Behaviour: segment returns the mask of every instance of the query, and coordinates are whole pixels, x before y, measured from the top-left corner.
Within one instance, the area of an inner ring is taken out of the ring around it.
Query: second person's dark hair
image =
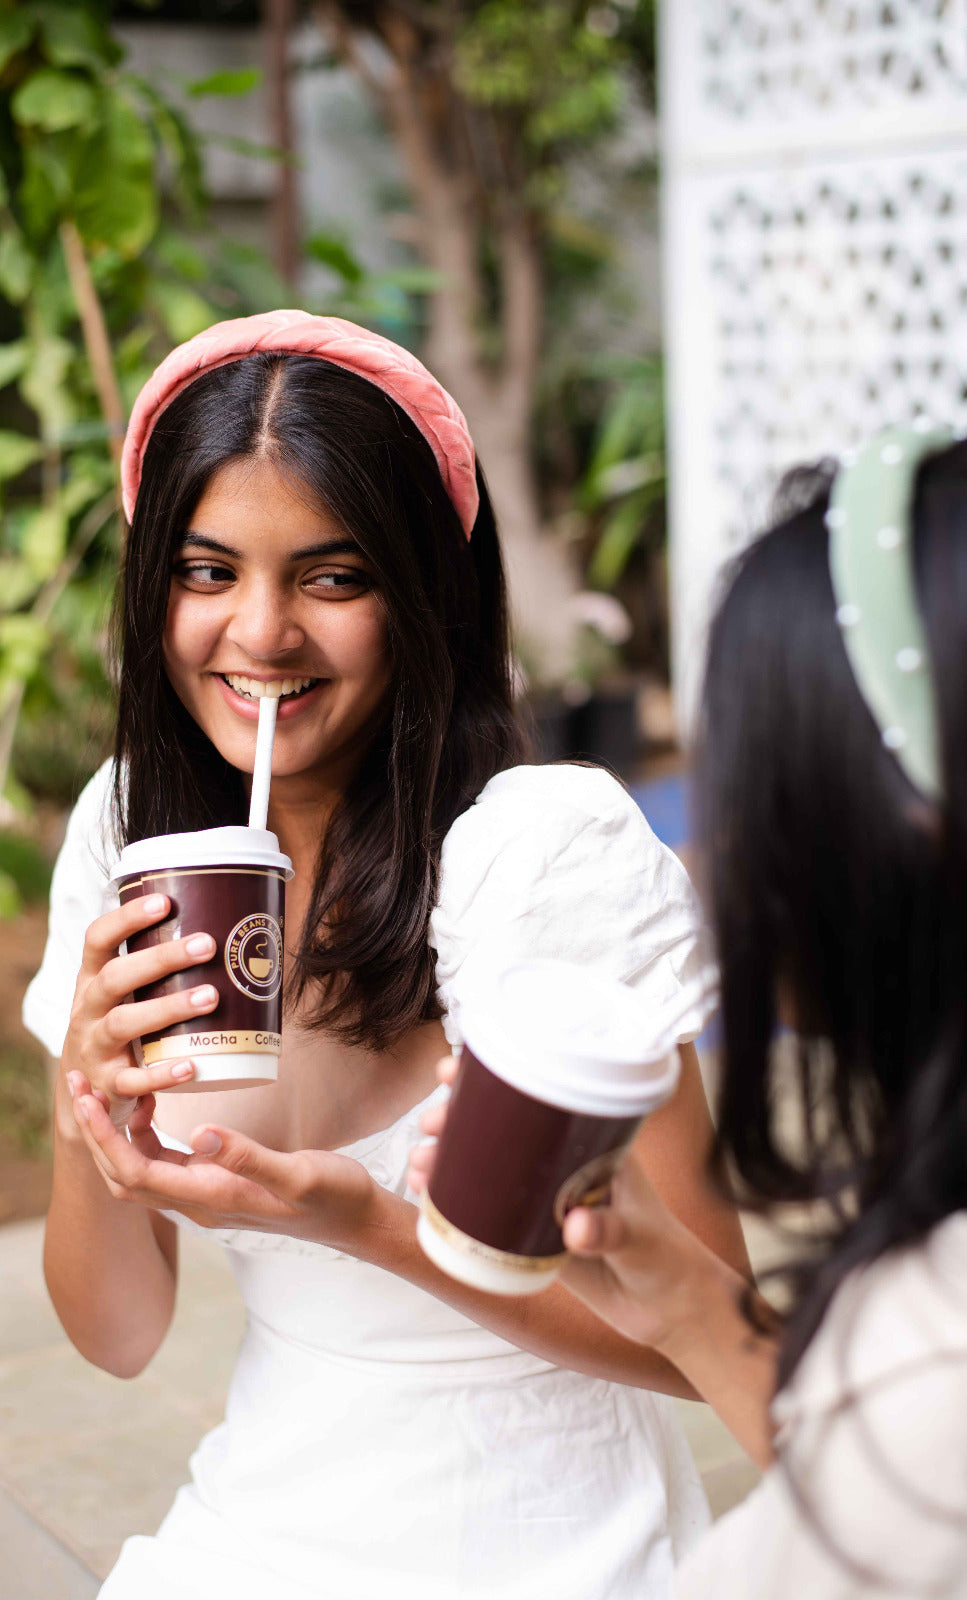
[[[947,800],[937,812],[915,791],[888,750],[854,680],[837,626],[824,521],[831,475],[827,470],[789,485],[798,506],[742,556],[712,627],[702,716],[698,807],[722,977],[723,1057],[718,1154],[720,1171],[730,1168],[744,1200],[762,1205],[822,1198],[843,1204],[824,1258],[800,1269],[779,1377],[787,1382],[845,1274],[895,1246],[922,1239],[942,1218],[967,1205],[967,623],[967,446],[959,444],[920,467],[913,515],[917,581],[929,643],[941,736]],[[774,1049],[780,1003],[799,1040],[785,1051]],[[798,1136],[789,1138],[790,1095],[799,1102]]]

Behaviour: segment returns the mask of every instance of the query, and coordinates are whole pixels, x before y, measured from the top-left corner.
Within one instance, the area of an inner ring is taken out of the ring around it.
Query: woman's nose
[[[294,613],[291,596],[274,588],[260,586],[256,589],[246,586],[245,590],[238,593],[238,602],[226,631],[228,640],[253,659],[269,660],[302,647],[306,636]]]

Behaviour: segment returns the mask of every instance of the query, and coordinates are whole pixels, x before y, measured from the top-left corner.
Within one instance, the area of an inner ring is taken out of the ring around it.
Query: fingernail
[[[165,908],[166,904],[166,900],[164,896],[160,894],[154,894],[147,898],[145,904],[145,911],[153,915],[162,912]]]
[[[189,997],[191,1005],[198,1008],[205,1007],[217,1000],[218,992],[213,986],[207,985],[193,990]]]
[[[75,1074],[69,1072],[66,1076],[66,1083],[72,1100],[75,1098],[76,1092]]]
[[[194,1070],[194,1066],[192,1062],[183,1062],[174,1066],[171,1070],[171,1076],[175,1079],[185,1079],[193,1075]]]
[[[221,1148],[222,1142],[218,1135],[211,1131],[205,1131],[192,1137],[192,1148],[196,1153],[208,1155],[216,1153]]]
[[[89,1113],[83,1097],[82,1099],[75,1101],[76,1113],[85,1122],[89,1121]]]
[[[186,951],[193,956],[202,956],[210,954],[214,948],[214,940],[208,934],[196,934],[186,942]]]

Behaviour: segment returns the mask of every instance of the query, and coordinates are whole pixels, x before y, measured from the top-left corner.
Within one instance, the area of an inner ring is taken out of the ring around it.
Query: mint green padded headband
[[[954,439],[951,431],[922,419],[911,429],[886,429],[842,466],[833,483],[826,520],[829,531],[829,562],[840,630],[856,682],[881,732],[882,739],[913,784],[933,801],[942,796],[933,690],[927,644],[916,597],[911,526],[912,499],[917,469],[925,456],[947,447]]]

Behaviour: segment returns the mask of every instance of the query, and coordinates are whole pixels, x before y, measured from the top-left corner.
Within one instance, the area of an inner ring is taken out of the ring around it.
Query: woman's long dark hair
[[[922,1239],[935,1224],[967,1203],[967,447],[961,443],[922,464],[914,493],[914,543],[919,600],[927,632],[940,731],[946,797],[937,810],[918,794],[888,751],[854,680],[835,618],[825,522],[831,471],[796,475],[786,488],[799,504],[744,554],[712,626],[703,704],[698,789],[711,909],[721,960],[724,1055],[717,1156],[720,1174],[729,1171],[740,1199],[761,1205],[821,1198],[843,1205],[822,1259],[800,1268],[780,1365],[780,1384],[787,1382],[846,1273],[897,1246]],[[799,1093],[801,1129],[792,1145],[782,1119],[788,1087],[774,1043],[778,1006],[800,1039],[792,1075]]]
[[[319,358],[261,353],[213,370],[193,382],[164,410],[150,438],[127,550],[118,610],[119,704],[114,799],[119,843],[163,833],[244,822],[247,809],[241,774],[226,763],[175,695],[164,668],[162,645],[173,559],[200,497],[215,473],[230,462],[265,453],[357,540],[386,609],[393,681],[379,729],[321,840],[317,873],[288,995],[290,1005],[308,993],[312,1023],[380,1049],[420,1021],[438,1017],[427,928],[435,897],[441,843],[449,827],[495,773],[527,757],[513,710],[504,579],[492,508],[479,472],[480,507],[470,542],[465,537],[429,445],[407,415],[374,385]]]

